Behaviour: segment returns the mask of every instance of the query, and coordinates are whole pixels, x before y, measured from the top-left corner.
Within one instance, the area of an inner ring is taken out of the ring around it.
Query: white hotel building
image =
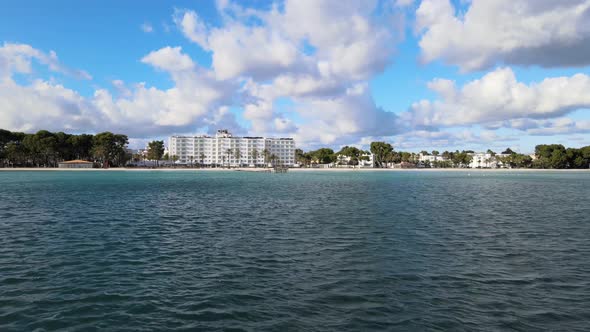
[[[183,163],[188,163],[203,164],[207,166],[229,166],[236,167],[240,166],[252,167],[265,165],[265,160],[264,151],[268,151],[268,157],[273,156],[277,157],[273,164],[291,167],[295,165],[295,141],[291,138],[236,137],[226,130],[218,130],[214,137],[204,135],[200,136],[171,136],[169,139],[169,156],[178,156],[178,162]],[[253,154],[256,150],[256,156]]]

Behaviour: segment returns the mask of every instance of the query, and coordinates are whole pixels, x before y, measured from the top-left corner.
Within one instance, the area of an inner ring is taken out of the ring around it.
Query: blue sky
[[[575,0],[554,4],[530,0],[481,0],[463,1],[433,0],[382,0],[355,2],[328,0],[242,1],[171,1],[167,2],[99,1],[3,1],[0,20],[0,128],[30,132],[41,129],[81,132],[118,131],[129,135],[134,146],[173,134],[207,133],[223,127],[242,134],[296,137],[301,147],[364,145],[373,140],[386,140],[403,150],[503,149],[507,147],[530,153],[536,144],[553,142],[575,147],[590,145],[590,25],[590,0]]]

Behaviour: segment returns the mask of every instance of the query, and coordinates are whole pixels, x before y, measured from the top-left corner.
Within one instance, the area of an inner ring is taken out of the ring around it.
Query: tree
[[[230,148],[229,147],[226,151],[227,159],[228,168],[230,168],[231,167],[230,158],[233,153],[233,150]]]
[[[358,164],[361,159],[360,159],[364,152],[358,148],[349,146],[345,146],[336,154],[348,157],[349,161],[348,162],[349,165],[358,165]]]
[[[262,152],[262,153],[264,159],[265,167],[268,166],[270,155],[271,155],[269,150],[265,148]]]
[[[504,154],[513,154],[515,153],[512,149],[508,148],[506,150],[501,153]]]
[[[159,160],[161,160],[164,154],[164,142],[160,140],[161,141],[153,141],[148,143],[148,147],[147,158],[150,160],[155,160],[156,162],[156,166],[159,166]]]
[[[412,154],[408,152],[401,152],[401,161],[404,162],[410,162],[412,157]]]
[[[27,166],[27,152],[24,147],[20,142],[9,142],[5,148],[5,154],[7,159],[7,163],[11,166],[19,165],[20,166]]]
[[[380,167],[384,167],[383,163],[386,156],[393,151],[393,147],[391,144],[383,142],[372,142],[370,145],[370,150],[372,154],[374,154],[376,162]]]
[[[456,152],[452,154],[452,160],[456,167],[467,167],[471,162],[473,158],[473,155],[468,151],[456,151]]]
[[[439,151],[435,150],[433,150],[432,153],[433,156],[438,156],[439,155]]]
[[[200,163],[201,167],[204,167],[204,161],[206,157],[206,156],[202,151],[199,156],[200,160]]]
[[[278,160],[278,156],[274,154],[271,154],[269,158],[271,163],[271,166],[274,167],[277,160]]]
[[[241,168],[241,159],[242,155],[240,149],[235,147],[234,156],[237,162],[239,168],[240,166]]]
[[[535,166],[543,168],[564,168],[568,166],[567,152],[564,146],[560,144],[553,144],[549,145],[537,145],[535,148],[535,153],[538,159],[538,160],[535,164]]]
[[[126,135],[114,134],[110,132],[104,132],[98,134],[93,137],[93,141],[92,154],[97,161],[99,161],[106,169],[110,166],[122,166],[122,165],[126,158],[125,148],[128,143],[128,139]]]
[[[333,150],[329,148],[320,148],[320,149],[313,151],[310,152],[311,156],[312,156],[312,160],[319,164],[329,164],[335,161],[336,157]]]
[[[67,141],[71,146],[72,151],[73,155],[73,159],[87,160],[91,159],[92,155],[91,151],[93,146],[93,135],[83,134],[79,135],[73,135],[69,137]]]

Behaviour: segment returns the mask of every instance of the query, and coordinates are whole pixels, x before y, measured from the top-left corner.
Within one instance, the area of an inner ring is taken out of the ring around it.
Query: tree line
[[[371,142],[369,151],[364,151],[354,147],[345,146],[338,153],[329,148],[322,148],[306,152],[300,149],[296,149],[296,161],[303,166],[310,166],[314,164],[336,164],[340,162],[337,156],[345,156],[350,157],[347,165],[357,165],[361,159],[370,153],[374,156],[375,167],[387,167],[393,164],[407,163],[415,165],[419,163],[420,155],[427,155],[440,156],[444,159],[426,163],[426,167],[441,168],[466,167],[472,162],[474,151],[470,150],[440,152],[436,150],[430,151],[421,151],[420,153],[400,151],[396,151],[391,143],[381,142]],[[528,155],[518,153],[508,148],[500,153],[489,150],[485,152],[491,156],[486,162],[496,161],[509,168],[569,169],[579,169],[590,168],[590,146],[579,148],[567,148],[559,144],[550,145],[536,145],[534,158]]]
[[[90,161],[101,167],[116,167],[125,166],[133,157],[126,148],[129,139],[126,135],[104,132],[93,135],[89,134],[71,134],[41,130],[33,134],[4,130],[0,129],[0,167],[57,167],[59,162],[74,159]],[[445,168],[450,167],[465,167],[471,163],[474,151],[469,150],[457,151],[423,151],[419,153],[400,151],[396,151],[389,142],[371,142],[369,152],[346,145],[337,152],[330,148],[322,148],[306,152],[300,149],[296,149],[296,161],[303,166],[318,164],[358,165],[361,161],[369,159],[368,155],[373,154],[376,167],[387,167],[392,164],[406,163],[417,164],[420,154],[444,157],[445,160],[431,162],[427,167]],[[515,168],[566,169],[579,169],[590,168],[590,146],[579,148],[567,148],[560,144],[536,145],[534,158],[528,155],[520,154],[508,149],[498,154],[490,150],[486,151],[493,159],[508,167]],[[164,141],[153,141],[149,143],[147,159],[154,160],[174,160],[178,157],[164,155]],[[265,163],[272,162],[278,158],[267,151],[253,151],[253,159],[264,155]],[[227,151],[227,162],[231,156],[239,160],[241,156],[239,151]],[[203,162],[204,156],[199,156],[199,161]],[[343,159],[338,156],[348,157]]]
[[[52,132],[45,130],[41,130],[33,134],[4,130],[0,129],[0,167],[57,167],[59,162],[70,160],[83,160],[92,162],[101,167],[116,167],[123,166],[132,158],[126,149],[129,139],[126,135],[104,132],[93,135],[89,134],[69,134],[62,132]]]

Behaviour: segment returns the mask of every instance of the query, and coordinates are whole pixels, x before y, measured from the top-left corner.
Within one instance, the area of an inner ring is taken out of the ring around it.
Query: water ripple
[[[45,330],[105,330],[342,331],[427,330],[435,331],[546,330],[586,331],[590,325],[590,173],[514,173],[465,176],[452,172],[258,174],[238,172],[137,172],[13,172],[0,174],[0,331]]]

